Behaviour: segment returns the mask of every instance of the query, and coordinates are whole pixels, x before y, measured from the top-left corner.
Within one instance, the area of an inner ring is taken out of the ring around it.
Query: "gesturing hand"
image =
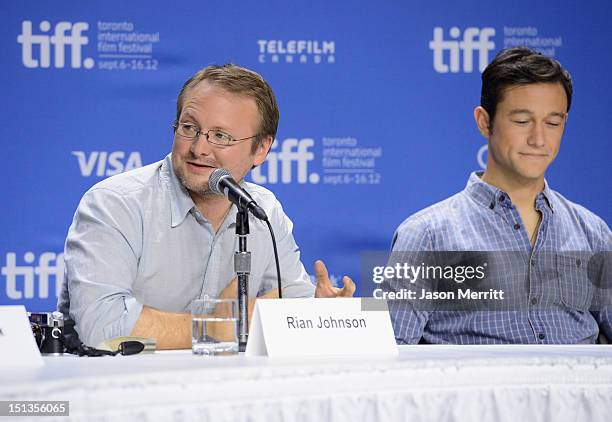
[[[352,297],[356,289],[355,283],[347,276],[344,276],[342,280],[343,284],[343,288],[338,288],[333,286],[329,278],[328,271],[325,265],[321,260],[317,260],[314,265],[314,269],[316,280],[315,298],[322,298],[347,297]]]

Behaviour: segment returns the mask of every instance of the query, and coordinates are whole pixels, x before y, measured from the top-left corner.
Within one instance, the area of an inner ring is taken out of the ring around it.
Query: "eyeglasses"
[[[234,139],[231,135],[219,130],[213,129],[203,132],[194,125],[189,123],[179,123],[175,122],[172,126],[177,134],[192,141],[199,138],[200,135],[204,135],[208,143],[221,146],[231,146],[246,140],[256,138],[259,134],[248,137],[239,139]]]

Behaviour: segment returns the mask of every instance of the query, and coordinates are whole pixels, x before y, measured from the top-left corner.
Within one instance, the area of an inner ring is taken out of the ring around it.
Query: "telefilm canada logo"
[[[334,40],[301,40],[258,39],[257,43],[259,63],[286,64],[335,64],[336,44]]]
[[[446,37],[444,28],[436,26],[433,30],[433,38],[429,43],[429,47],[432,51],[433,55],[433,68],[438,73],[471,73],[475,71],[474,63],[476,60],[478,70],[482,72],[489,63],[489,54],[495,50],[495,44],[492,40],[496,33],[495,29],[490,27],[479,28],[475,27],[469,27],[462,31],[459,27],[454,26],[448,30],[448,34]]]

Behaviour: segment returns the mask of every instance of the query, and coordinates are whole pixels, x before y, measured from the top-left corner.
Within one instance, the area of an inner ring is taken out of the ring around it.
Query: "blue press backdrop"
[[[561,150],[547,177],[552,187],[610,222],[610,134],[612,127],[610,60],[612,5],[605,1],[588,2],[519,0],[501,5],[471,0],[459,2],[370,1],[336,2],[316,0],[308,2],[114,1],[44,1],[0,2],[0,44],[2,51],[0,134],[5,165],[1,166],[0,304],[24,304],[31,312],[55,309],[57,286],[62,278],[64,238],[81,195],[93,184],[112,174],[160,160],[170,151],[176,96],[183,82],[197,70],[211,63],[234,62],[261,72],[274,88],[282,112],[278,136],[267,163],[248,177],[276,193],[295,224],[294,234],[303,251],[303,262],[310,271],[314,260],[323,257],[334,276],[346,274],[359,278],[360,251],[387,249],[394,230],[405,217],[462,189],[470,172],[481,167],[486,160],[485,142],[475,128],[471,112],[480,100],[480,71],[499,49],[527,43],[560,60],[574,75],[575,95]]]

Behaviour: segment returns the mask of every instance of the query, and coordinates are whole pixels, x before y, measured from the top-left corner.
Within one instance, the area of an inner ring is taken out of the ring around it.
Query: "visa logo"
[[[95,175],[100,177],[105,176],[111,176],[119,173],[137,168],[142,167],[142,160],[139,152],[132,152],[128,153],[123,151],[116,151],[112,152],[102,151],[94,151],[87,153],[83,151],[72,151],[71,154],[77,157],[79,167],[81,175],[85,177],[91,176],[95,171]]]

